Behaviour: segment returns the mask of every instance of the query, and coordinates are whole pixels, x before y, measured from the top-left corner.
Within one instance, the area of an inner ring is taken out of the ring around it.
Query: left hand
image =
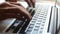
[[[30,7],[35,7],[35,1],[37,0],[25,0],[28,4]]]

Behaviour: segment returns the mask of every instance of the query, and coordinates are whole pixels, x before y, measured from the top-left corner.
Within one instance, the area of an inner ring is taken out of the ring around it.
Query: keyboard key
[[[31,32],[27,31],[26,34],[31,34]]]
[[[38,28],[39,29],[34,29],[34,31],[38,31],[40,29]]]
[[[40,31],[40,34],[42,34],[42,31]]]
[[[33,30],[29,29],[27,31],[31,32]]]
[[[42,23],[37,23],[37,25],[40,25]]]
[[[37,34],[38,31],[35,30],[31,33],[33,34]]]
[[[30,24],[30,27],[33,27],[34,25],[35,24]]]
[[[34,27],[39,28],[41,26],[36,26]]]
[[[20,23],[15,23],[14,26],[18,26],[19,24]]]

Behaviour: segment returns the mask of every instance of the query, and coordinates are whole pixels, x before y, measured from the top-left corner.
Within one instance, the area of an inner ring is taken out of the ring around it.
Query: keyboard
[[[37,5],[35,10],[36,12],[33,17],[25,31],[26,33],[27,34],[42,34],[47,33],[49,24],[49,22],[51,11],[52,6],[46,5]]]

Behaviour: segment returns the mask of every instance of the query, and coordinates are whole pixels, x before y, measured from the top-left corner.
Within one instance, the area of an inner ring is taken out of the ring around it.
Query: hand
[[[0,16],[1,14],[0,19],[1,20],[8,18],[15,18],[22,19],[22,15],[23,16],[29,20],[32,18],[28,11],[24,8],[21,6],[16,5],[8,3],[9,2],[3,3],[8,6],[7,7],[1,8],[0,9]]]
[[[56,32],[56,34],[60,34],[60,26],[59,28]]]
[[[28,4],[30,7],[35,7],[35,0],[25,0]]]

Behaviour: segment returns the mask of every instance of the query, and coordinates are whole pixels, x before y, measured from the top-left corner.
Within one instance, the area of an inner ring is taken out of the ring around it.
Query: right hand
[[[28,11],[24,8],[22,6],[18,6],[18,5],[10,4],[10,3],[8,3],[8,2],[4,3],[6,7],[3,8],[2,9],[0,9],[0,20],[6,19],[6,18],[19,18],[22,19],[22,17],[21,16],[23,16],[26,17],[28,20],[31,20],[32,17],[31,16]],[[17,16],[17,14],[20,14]],[[5,12],[7,12],[5,13]],[[1,6],[0,6],[1,7]],[[9,10],[10,10],[10,11]],[[9,13],[10,12],[10,13]]]

